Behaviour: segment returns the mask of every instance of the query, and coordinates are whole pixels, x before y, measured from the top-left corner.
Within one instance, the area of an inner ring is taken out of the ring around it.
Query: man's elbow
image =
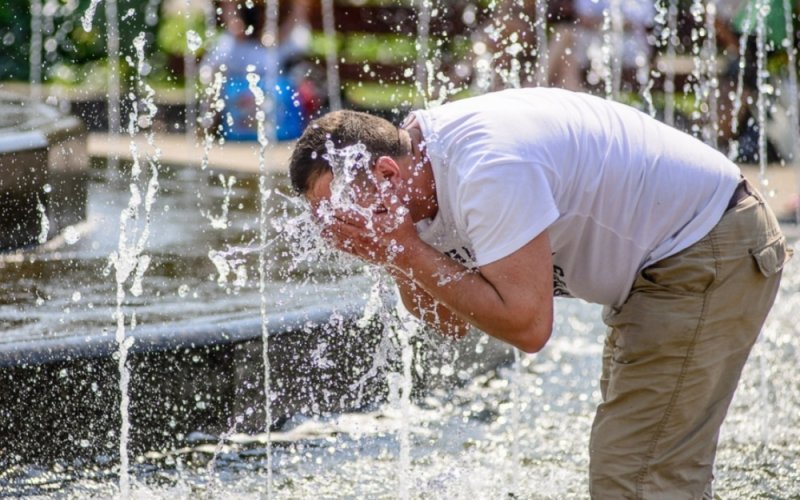
[[[535,353],[540,351],[547,343],[550,337],[550,331],[546,333],[539,333],[535,335],[530,334],[519,340],[514,346],[526,353]]]
[[[520,350],[527,353],[535,353],[540,351],[548,342],[552,332],[552,320],[540,321],[532,322],[515,334],[514,339],[511,343]]]

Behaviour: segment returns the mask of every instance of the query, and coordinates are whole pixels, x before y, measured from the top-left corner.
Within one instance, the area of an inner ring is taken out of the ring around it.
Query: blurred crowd
[[[757,90],[757,48],[756,41],[757,17],[762,16],[764,24],[764,64],[769,72],[766,83],[777,90],[772,96],[770,120],[781,120],[793,97],[787,86],[789,81],[786,49],[797,45],[797,23],[800,4],[793,2],[797,10],[789,29],[783,0],[765,0],[770,13],[759,12],[759,0],[676,1],[628,0],[548,0],[547,5],[547,37],[546,58],[541,58],[546,76],[537,80],[529,77],[527,83],[600,93],[607,92],[606,81],[616,78],[610,86],[636,100],[645,91],[654,93],[663,92],[666,73],[671,72],[675,78],[677,92],[697,95],[697,65],[712,68],[708,78],[713,79],[718,92],[716,115],[718,122],[718,139],[722,148],[737,140],[740,160],[750,161],[757,153],[757,132],[754,121]],[[502,35],[494,38],[490,51],[503,53],[504,42],[512,32],[524,33],[527,43],[536,46],[535,17],[536,2],[532,0],[501,0],[491,22],[500,27]],[[792,155],[790,128],[784,123],[770,127],[770,156],[786,158]],[[664,31],[668,23],[670,3],[674,6],[675,32]],[[713,19],[714,38],[708,39],[707,15]],[[501,67],[509,63],[499,56],[495,63]],[[738,90],[741,96],[738,103],[731,102]],[[706,52],[708,45],[716,52],[712,56]],[[678,116],[678,120],[689,122],[690,118]]]
[[[740,142],[742,156],[753,155],[753,103],[756,92],[756,38],[757,0],[719,0],[712,2],[685,0],[548,0],[545,25],[541,30],[542,5],[535,0],[497,0],[488,16],[472,27],[471,40],[482,47],[482,54],[473,54],[484,61],[463,61],[470,67],[473,90],[480,68],[489,68],[478,92],[513,85],[548,85],[599,93],[608,92],[610,78],[614,78],[613,91],[636,97],[644,91],[656,93],[664,90],[665,73],[669,70],[675,75],[678,93],[686,87],[692,93],[698,56],[709,57],[696,48],[706,42],[708,14],[714,18],[716,56],[710,64],[718,91],[718,138],[723,145],[734,139]],[[202,58],[200,77],[208,85],[216,72],[224,68],[227,79],[223,90],[228,112],[221,126],[228,139],[256,140],[254,97],[248,75],[259,75],[259,86],[265,91],[268,78],[277,78],[274,102],[278,109],[276,131],[279,139],[290,139],[298,135],[311,115],[320,109],[324,96],[320,85],[309,81],[308,53],[312,38],[312,16],[320,7],[319,0],[279,2],[278,24],[271,29],[267,25],[265,0],[215,0],[216,21],[221,33]],[[783,0],[766,0],[771,10],[764,19],[767,57],[782,57],[789,42],[798,38],[788,31]],[[665,35],[669,5],[675,6],[676,32]],[[787,81],[785,66],[772,74],[775,86]],[[786,137],[771,137],[771,149],[785,149]],[[740,87],[743,104],[734,106],[729,98]],[[536,47],[544,32],[548,45]],[[463,70],[454,79],[464,80]],[[666,57],[671,44],[673,58]],[[786,106],[778,98],[773,105]]]

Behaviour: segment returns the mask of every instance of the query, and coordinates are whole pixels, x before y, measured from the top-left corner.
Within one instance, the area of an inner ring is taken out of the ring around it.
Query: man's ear
[[[400,167],[396,161],[390,156],[382,156],[377,159],[374,170],[376,177],[380,180],[386,179],[387,180],[400,180]]]

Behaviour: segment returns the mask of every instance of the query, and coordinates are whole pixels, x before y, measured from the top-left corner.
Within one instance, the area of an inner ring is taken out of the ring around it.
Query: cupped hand
[[[420,240],[408,209],[400,198],[394,185],[389,182],[383,182],[379,189],[379,200],[366,218],[363,212],[358,213],[354,210],[339,209],[334,211],[334,217],[326,222],[322,232],[323,236],[337,249],[349,253],[369,262],[380,265],[391,265],[406,254]]]

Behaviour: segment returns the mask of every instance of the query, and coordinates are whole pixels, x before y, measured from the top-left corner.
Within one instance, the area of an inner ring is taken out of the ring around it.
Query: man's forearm
[[[435,299],[406,275],[395,268],[390,267],[388,271],[394,278],[400,292],[401,298],[406,308],[415,316],[444,335],[459,338],[465,336],[469,330],[469,324],[460,318],[440,302]]]
[[[549,337],[551,318],[541,318],[541,324],[537,324],[540,320],[535,313],[537,307],[523,296],[503,297],[496,287],[479,272],[467,268],[421,241],[410,248],[406,248],[391,264],[397,271],[401,272],[416,285],[422,288],[433,300],[442,304],[449,313],[491,335],[527,351],[535,351],[541,348]],[[514,277],[509,275],[506,281],[513,281]]]

